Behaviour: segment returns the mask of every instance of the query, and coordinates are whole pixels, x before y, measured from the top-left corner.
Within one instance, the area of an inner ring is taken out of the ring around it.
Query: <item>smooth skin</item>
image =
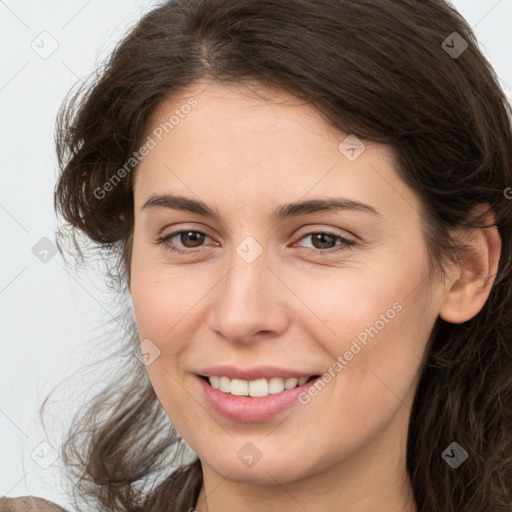
[[[447,267],[445,276],[430,269],[421,223],[420,197],[398,177],[391,148],[363,141],[366,149],[352,162],[338,147],[348,135],[334,130],[315,109],[286,92],[253,84],[253,88],[201,81],[160,105],[152,120],[148,135],[193,96],[198,104],[151,149],[137,168],[134,186],[135,219],[130,288],[141,341],[149,338],[161,352],[146,370],[167,416],[202,462],[204,482],[196,508],[199,512],[308,511],[378,512],[416,511],[405,462],[408,423],[427,343],[437,316],[454,323],[467,321],[481,309],[488,296],[498,265],[501,241],[495,228],[460,234],[470,246],[457,265]],[[373,325],[396,302],[403,307],[307,405],[298,404],[268,421],[247,424],[227,419],[213,411],[201,395],[196,373],[209,365],[226,364],[246,368],[264,365],[282,366],[320,375],[348,350],[358,334]],[[378,212],[350,209],[311,212],[274,221],[270,212],[285,203],[339,197],[366,204]],[[152,195],[170,193],[202,201],[221,216],[218,220],[196,213],[158,206],[141,208]],[[250,264],[237,253],[237,248],[248,236],[257,241],[263,252]],[[263,455],[253,467],[246,467],[236,455],[250,441]],[[171,237],[159,244],[159,239],[181,230],[203,232]],[[181,255],[168,249],[169,245],[187,252]],[[312,234],[326,231],[341,237]]]

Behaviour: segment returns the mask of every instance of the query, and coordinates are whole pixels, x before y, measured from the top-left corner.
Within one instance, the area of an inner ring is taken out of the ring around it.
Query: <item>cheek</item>
[[[148,339],[157,347],[158,355],[146,368],[152,386],[167,415],[178,431],[190,429],[188,416],[182,413],[189,409],[190,396],[183,387],[181,368],[183,356],[190,344],[190,332],[185,325],[193,313],[193,305],[198,301],[197,288],[188,286],[178,277],[171,279],[168,271],[164,280],[163,271],[151,263],[143,261],[144,256],[139,257],[134,250],[132,269],[132,282],[131,293],[134,312],[140,340]]]
[[[162,340],[174,335],[180,329],[178,323],[180,318],[184,318],[193,308],[194,303],[199,299],[200,291],[188,274],[180,271],[178,267],[174,268],[162,264],[161,259],[157,261],[158,252],[148,247],[140,237],[135,236],[131,262],[131,285],[130,289],[135,318],[141,339],[149,338],[157,344],[162,351],[177,347],[179,343],[174,343],[167,347],[162,347]]]
[[[422,254],[419,250],[414,258],[403,258],[397,265],[394,258],[384,259],[364,272],[359,269],[342,273],[343,277],[336,281],[326,278],[316,279],[314,287],[306,280],[298,284],[299,293],[308,298],[308,303],[319,319],[310,323],[309,334],[321,347],[331,361],[330,374],[335,376],[332,381],[337,392],[345,397],[343,401],[346,407],[353,408],[350,413],[356,415],[379,404],[383,407],[394,407],[401,402],[398,397],[405,397],[416,378],[423,358],[427,342],[437,316],[426,277],[428,265],[426,260],[416,257]]]
[[[179,318],[186,315],[189,301],[187,299],[188,293],[187,288],[180,285],[180,281],[168,281],[148,273],[134,276],[131,295],[135,315],[141,339],[146,338],[154,339],[156,343],[173,334],[174,327]]]

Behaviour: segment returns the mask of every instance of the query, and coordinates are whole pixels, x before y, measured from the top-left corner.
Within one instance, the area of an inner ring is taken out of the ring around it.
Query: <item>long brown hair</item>
[[[512,145],[511,110],[492,67],[479,50],[474,33],[457,11],[442,0],[172,0],[149,12],[122,40],[98,74],[63,105],[58,120],[56,139],[61,172],[55,191],[55,208],[73,228],[68,235],[85,234],[111,262],[109,273],[122,296],[128,292],[133,219],[133,179],[136,166],[130,159],[149,131],[150,118],[161,102],[184,90],[197,79],[206,78],[232,84],[256,82],[286,90],[312,104],[335,128],[365,140],[389,145],[395,151],[398,174],[420,195],[424,207],[425,237],[432,259],[441,269],[445,260],[455,255],[454,228],[479,226],[469,215],[475,205],[489,204],[503,243],[498,275],[485,306],[474,318],[460,325],[437,320],[411,415],[407,447],[407,464],[419,512],[510,512],[512,501],[512,201],[506,191],[512,186]],[[74,478],[74,495],[98,509],[132,511],[183,511],[194,506],[202,483],[200,460],[182,461],[183,442],[171,425],[155,395],[144,368],[131,353],[139,341],[133,318],[125,317],[124,370],[74,420],[62,446],[62,456]],[[468,459],[453,470],[440,455],[455,440],[468,452]],[[84,255],[77,241],[77,256]]]

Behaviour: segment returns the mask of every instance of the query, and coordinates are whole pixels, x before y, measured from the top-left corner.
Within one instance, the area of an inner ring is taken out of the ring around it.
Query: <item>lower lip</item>
[[[313,379],[300,386],[275,394],[271,394],[264,397],[253,397],[237,396],[226,393],[213,388],[206,380],[198,376],[198,380],[205,398],[213,410],[219,414],[233,421],[249,423],[262,422],[270,419],[282,413],[297,403],[299,395],[313,385],[317,379]]]

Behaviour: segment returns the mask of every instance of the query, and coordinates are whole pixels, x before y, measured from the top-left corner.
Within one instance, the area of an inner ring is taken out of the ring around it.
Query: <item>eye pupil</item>
[[[186,248],[187,247],[196,247],[200,245],[204,240],[204,235],[205,234],[194,231],[185,231],[181,233],[180,240]],[[191,239],[192,239],[192,245],[188,245],[185,241],[187,237]]]

